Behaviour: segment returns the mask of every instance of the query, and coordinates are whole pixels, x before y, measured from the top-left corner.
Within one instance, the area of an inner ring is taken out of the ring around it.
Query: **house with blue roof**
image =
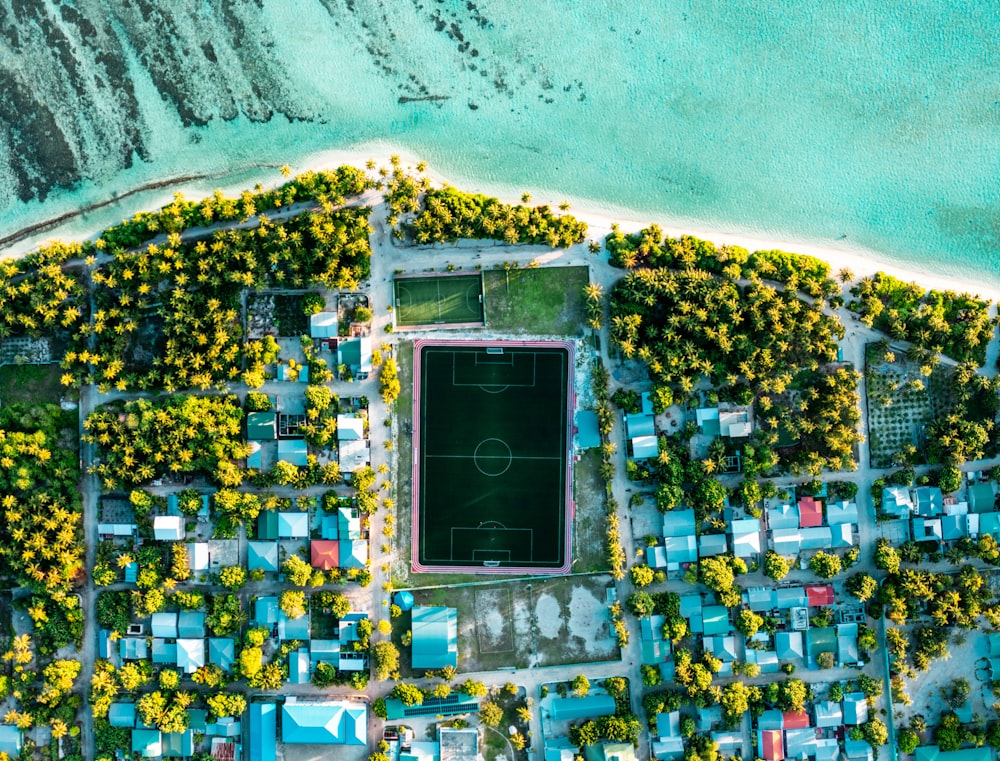
[[[145,758],[160,758],[163,754],[162,734],[159,730],[151,729],[136,729],[132,731],[131,738],[132,742],[131,751],[140,753]]]
[[[194,752],[193,734],[192,730],[188,729],[183,732],[177,733],[162,733],[162,756],[172,758],[183,758],[192,756]]]
[[[814,709],[816,728],[835,728],[843,725],[843,714],[840,702],[829,701],[815,702]]]
[[[251,703],[249,707],[248,730],[248,761],[276,761],[276,723],[277,713],[275,703],[268,702],[266,703]]]
[[[698,554],[700,558],[712,557],[728,553],[728,537],[724,534],[704,534],[699,537],[698,546]]]
[[[694,536],[696,532],[695,510],[691,509],[682,509],[669,511],[663,515],[663,537],[681,537]]]
[[[278,543],[274,541],[249,540],[247,544],[247,566],[249,570],[261,570],[267,572],[279,572],[279,558]]]
[[[844,756],[850,761],[873,761],[874,757],[873,749],[867,741],[863,740],[854,740],[847,736],[844,741]]]
[[[908,517],[914,508],[914,503],[909,489],[901,486],[888,486],[883,488],[882,499],[882,512],[898,517]]]
[[[283,641],[290,640],[308,640],[310,637],[310,613],[307,611],[305,615],[294,619],[289,618],[284,612],[279,610],[277,623],[278,629],[278,638]]]
[[[158,541],[182,541],[185,537],[185,526],[183,517],[178,515],[155,516],[153,523],[154,539]]]
[[[614,715],[616,709],[614,698],[607,694],[590,694],[584,697],[555,697],[549,698],[547,707],[543,704],[543,711],[547,710],[549,717],[553,722],[566,721],[575,721],[580,719],[595,718],[602,716]]]
[[[996,507],[996,482],[992,481],[976,483],[969,486],[968,491],[968,496],[970,511],[977,514],[993,512]]]
[[[368,560],[368,544],[367,540],[359,539],[339,539],[339,560],[341,568],[362,568],[366,567]]]
[[[176,639],[178,635],[177,622],[178,614],[175,612],[162,612],[158,613],[154,613],[151,618],[151,631],[153,637]]]
[[[828,502],[826,508],[827,514],[826,519],[828,525],[832,526],[846,524],[857,524],[859,520],[857,503],[845,501],[839,502]]]
[[[293,696],[286,699],[282,709],[282,741],[286,744],[329,744],[367,746],[367,708],[365,704],[346,701],[302,701]]]
[[[143,637],[126,637],[119,640],[119,657],[123,660],[145,660],[148,656],[148,651],[147,640]]]
[[[780,660],[792,660],[801,659],[805,656],[802,633],[801,631],[782,631],[775,634],[775,649],[777,656]]]
[[[164,638],[154,638],[152,641],[152,662],[155,664],[175,666],[177,661],[177,646],[175,642],[168,643]]]
[[[311,665],[309,648],[301,647],[289,653],[288,657],[289,675],[288,681],[292,684],[304,684],[309,683],[311,676]]]
[[[971,748],[965,748],[954,751],[942,751],[938,745],[927,745],[918,747],[915,751],[915,761],[993,761],[996,757],[994,749],[987,745]]]
[[[863,693],[850,693],[844,695],[842,702],[842,706],[844,725],[851,726],[861,725],[868,721],[869,715],[869,709],[867,701]]]
[[[277,520],[277,532],[278,538],[307,538],[309,535],[309,514],[306,512],[287,512],[283,511],[278,513]]]
[[[182,638],[177,640],[176,645],[176,653],[177,657],[176,666],[186,674],[191,674],[200,668],[205,665],[205,639],[188,639]]]
[[[235,643],[233,639],[212,637],[208,639],[209,647],[209,662],[219,667],[225,671],[229,671],[235,659]]]
[[[182,611],[178,614],[177,621],[177,626],[178,636],[182,638],[201,638],[205,637],[205,613],[201,611]]]
[[[20,754],[22,747],[22,732],[14,725],[0,725],[0,752],[5,753],[11,759],[16,759]]]
[[[575,415],[576,437],[575,435],[577,449],[582,450],[586,450],[594,448],[600,445],[601,441],[599,431],[597,414],[592,410],[578,410]]]
[[[940,487],[925,486],[921,486],[913,489],[913,494],[915,501],[915,512],[920,515],[930,517],[940,515],[943,511],[943,495]]]
[[[730,632],[729,609],[720,605],[713,605],[703,607],[703,634],[708,636],[720,634],[726,634]]]
[[[337,516],[337,536],[333,538],[354,540],[361,538],[361,521],[359,509],[353,506],[349,507],[342,506],[338,509]]]
[[[651,568],[658,569],[665,569],[667,566],[667,556],[665,547],[661,545],[655,545],[646,548],[646,557],[647,563]]]
[[[743,559],[752,558],[761,553],[760,532],[760,519],[754,518],[750,519],[741,519],[732,521],[730,525],[733,542],[733,552],[735,556]]]
[[[255,624],[261,625],[269,627],[277,623],[280,610],[277,596],[263,596],[257,598],[253,604],[253,619]]]
[[[126,564],[124,568],[124,581],[127,583],[137,583],[138,568],[138,564],[135,560]]]
[[[767,510],[767,524],[769,529],[795,529],[799,527],[799,509],[797,504],[785,504],[778,507],[772,508]]]
[[[448,666],[457,667],[457,609],[440,606],[415,606],[412,610],[412,622],[411,663],[413,668],[426,669],[439,669]]]
[[[680,732],[680,714],[678,710],[673,712],[657,714],[655,718],[656,728],[656,738],[652,743],[652,752],[654,757],[663,761],[672,761],[683,756],[684,752],[683,737]]]
[[[667,536],[664,540],[664,548],[667,564],[667,569],[673,571],[679,570],[681,565],[698,562],[697,538],[695,534],[683,536]]]
[[[108,715],[108,722],[112,727],[131,728],[135,727],[136,723],[136,708],[134,703],[119,702],[115,702],[110,705]]]
[[[775,651],[771,650],[757,650],[749,648],[746,651],[746,656],[747,662],[757,665],[762,674],[779,672],[780,668],[779,660]]]
[[[697,634],[703,633],[703,618],[704,602],[700,594],[695,594],[680,595],[680,614],[688,620],[691,632]]]

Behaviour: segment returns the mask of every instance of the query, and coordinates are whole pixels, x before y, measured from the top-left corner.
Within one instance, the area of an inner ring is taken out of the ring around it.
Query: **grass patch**
[[[582,290],[589,282],[588,267],[550,267],[513,270],[490,270],[483,273],[486,322],[489,329],[507,332],[547,335],[580,335],[586,320],[585,297]]]
[[[395,519],[396,535],[395,539],[396,551],[391,577],[395,588],[410,586],[411,550],[412,458],[413,343],[409,341],[400,341],[396,349],[397,370],[401,389],[394,410],[397,422],[396,463],[396,510]]]
[[[63,397],[64,391],[60,381],[62,371],[58,364],[49,364],[45,365],[5,365],[0,368],[0,404],[11,404],[20,402],[31,403],[47,403],[58,404]]]
[[[605,486],[599,474],[601,463],[601,457],[598,449],[585,451],[574,465],[574,486],[575,516],[573,530],[573,558],[572,573],[610,571],[605,550],[606,515],[603,501]]]

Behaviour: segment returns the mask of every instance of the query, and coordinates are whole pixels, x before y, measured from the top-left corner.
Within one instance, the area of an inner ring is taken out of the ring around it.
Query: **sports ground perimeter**
[[[431,276],[418,274],[413,275],[401,274],[395,276],[393,281],[395,312],[395,324],[401,328],[416,329],[435,327],[457,328],[480,327],[485,324],[482,276],[480,272],[458,272]]]
[[[572,342],[544,341],[465,341],[421,340],[414,341],[412,565],[415,572],[558,574],[568,572],[571,563],[572,491],[571,467],[574,347]]]

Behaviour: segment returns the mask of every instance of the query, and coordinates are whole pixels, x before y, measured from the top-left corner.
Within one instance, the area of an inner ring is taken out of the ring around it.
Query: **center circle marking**
[[[491,477],[501,476],[508,471],[512,463],[512,453],[508,444],[499,438],[486,438],[478,444],[474,452],[474,464],[481,474]]]

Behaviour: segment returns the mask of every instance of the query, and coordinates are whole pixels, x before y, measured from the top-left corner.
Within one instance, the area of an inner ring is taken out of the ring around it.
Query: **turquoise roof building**
[[[578,697],[553,698],[549,705],[549,715],[552,721],[572,721],[609,715],[614,715],[616,708],[615,699],[609,694],[592,694],[582,698]]]
[[[364,704],[344,701],[301,702],[295,697],[289,697],[282,708],[282,741],[286,744],[326,744],[367,746],[367,709]]]
[[[249,728],[248,761],[276,761],[276,705],[272,703],[252,703],[249,707]]]
[[[22,745],[22,735],[21,730],[14,726],[10,725],[0,725],[0,752],[6,753],[10,759],[14,759],[18,757],[21,751]]]
[[[262,570],[268,572],[276,572],[279,570],[278,557],[278,545],[276,541],[264,541],[252,540],[248,542],[247,566],[249,570]]]
[[[158,758],[163,755],[163,749],[162,736],[160,730],[146,729],[137,729],[132,731],[132,751],[141,753],[144,758]]]
[[[233,639],[227,638],[209,638],[209,662],[220,667],[225,671],[229,671],[235,659],[235,644]]]
[[[278,538],[307,538],[309,535],[309,514],[304,512],[278,512],[277,532]]]
[[[412,654],[411,663],[413,668],[424,669],[438,669],[448,666],[457,667],[457,609],[440,606],[415,606],[412,610]]]
[[[111,727],[133,728],[136,723],[136,709],[134,703],[115,702],[110,705],[108,715],[108,721]]]

